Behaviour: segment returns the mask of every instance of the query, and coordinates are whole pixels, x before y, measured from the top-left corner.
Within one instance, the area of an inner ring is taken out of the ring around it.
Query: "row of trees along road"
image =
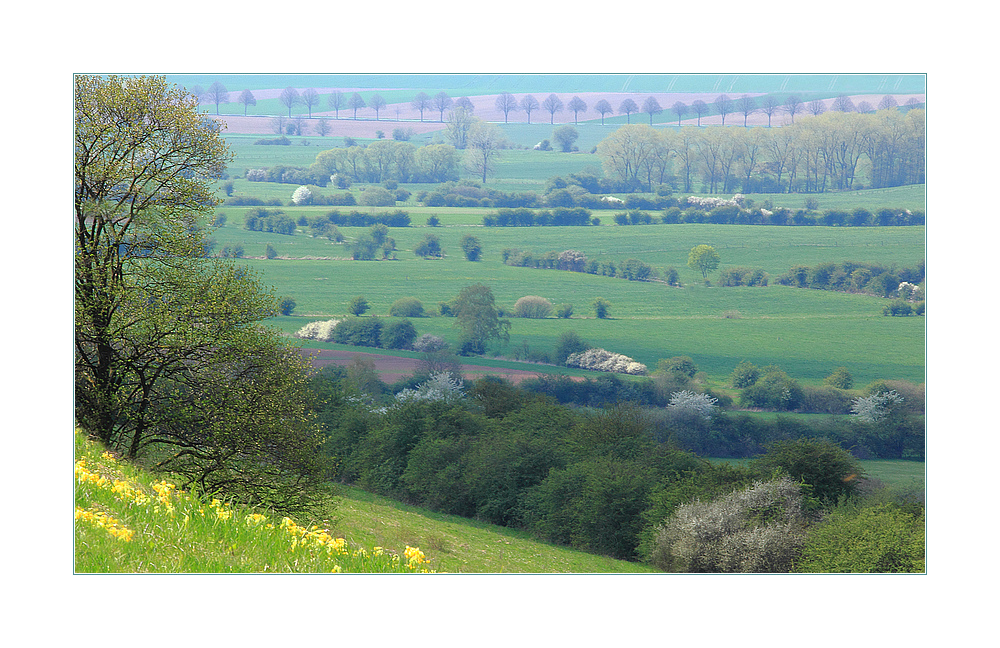
[[[758,128],[683,127],[676,129],[655,129],[647,125],[625,125],[599,143],[597,149],[605,174],[621,181],[635,190],[649,190],[675,179],[685,193],[691,192],[698,177],[708,193],[771,193],[801,191],[810,192],[857,189],[862,186],[877,188],[923,183],[925,174],[925,111],[918,108],[905,113],[886,108],[873,114],[833,112],[801,119],[792,125],[776,129]]]
[[[77,422],[108,447],[130,458],[145,457],[179,478],[181,487],[292,511],[312,504],[327,468],[319,452],[321,438],[312,420],[306,361],[275,333],[257,322],[276,313],[276,298],[244,267],[206,255],[206,233],[201,225],[217,203],[212,180],[222,175],[230,156],[216,123],[198,114],[197,98],[166,83],[162,77],[80,76],[75,77],[74,206],[75,236],[75,385]]]

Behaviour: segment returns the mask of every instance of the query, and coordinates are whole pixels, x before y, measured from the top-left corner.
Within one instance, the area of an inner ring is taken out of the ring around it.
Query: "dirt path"
[[[416,359],[342,350],[316,349],[301,349],[302,353],[311,359],[312,365],[318,368],[332,364],[348,366],[358,357],[373,361],[376,369],[383,381],[390,384],[415,373],[419,366],[420,361]],[[538,377],[545,374],[537,372],[489,367],[471,364],[461,364],[462,372],[465,379],[470,380],[478,379],[485,375],[497,375],[516,384],[524,380]]]

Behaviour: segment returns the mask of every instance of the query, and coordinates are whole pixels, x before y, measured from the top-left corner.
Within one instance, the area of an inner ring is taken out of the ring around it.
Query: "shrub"
[[[417,336],[417,332],[413,323],[406,319],[391,322],[384,325],[381,332],[380,342],[382,347],[388,349],[410,349]]]
[[[517,300],[514,306],[514,314],[516,317],[537,319],[551,317],[553,310],[553,305],[549,300],[539,296],[524,296]]]
[[[567,360],[571,355],[583,352],[590,348],[588,344],[573,330],[569,330],[561,333],[559,337],[555,348],[553,352],[553,362],[560,365],[566,364]]]
[[[809,486],[811,496],[827,504],[836,502],[840,497],[851,495],[863,472],[856,460],[846,451],[829,440],[821,438],[798,438],[798,439],[779,441],[770,445],[764,455],[753,462],[756,466],[765,471],[781,469],[792,478]]]
[[[735,368],[730,377],[730,383],[732,387],[742,389],[751,386],[757,382],[761,375],[761,369],[752,363],[745,361],[741,361]]]
[[[913,307],[907,302],[900,300],[895,300],[883,308],[883,316],[903,317],[913,315]]]
[[[556,307],[556,315],[560,318],[567,319],[571,317],[573,312],[573,305],[569,303],[564,303]]]
[[[600,319],[604,319],[608,317],[608,312],[611,305],[605,298],[598,298],[592,303],[596,317]]]
[[[664,279],[667,284],[671,286],[680,286],[679,277],[679,273],[675,267],[672,266],[667,268],[665,272]]]
[[[423,334],[413,342],[412,346],[414,350],[421,352],[430,353],[443,350],[448,346],[443,338],[429,334]]]
[[[301,186],[292,193],[292,200],[295,205],[306,205],[312,203],[312,193],[307,186]]]
[[[443,251],[440,244],[440,238],[432,234],[427,234],[422,242],[414,250],[414,254],[423,258],[434,257],[439,258],[443,256]]]
[[[279,302],[279,311],[281,315],[286,316],[290,316],[296,305],[295,301],[291,296],[287,296],[282,298]]]
[[[831,375],[824,379],[824,383],[833,387],[844,390],[851,389],[854,383],[853,377],[845,367],[838,367]]]
[[[276,249],[274,248],[272,244],[268,243],[265,246],[265,255],[267,259],[272,259],[276,258],[278,254]]]
[[[391,306],[389,311],[389,315],[395,317],[407,318],[416,317],[425,317],[425,312],[422,303],[416,297],[405,297],[396,300]]]
[[[368,206],[391,206],[395,205],[395,195],[387,189],[375,186],[377,187],[368,187],[365,191],[361,193],[360,204]]]
[[[359,295],[348,302],[348,309],[351,314],[357,316],[361,316],[371,308],[370,304],[363,295]]]
[[[667,359],[661,359],[657,365],[657,370],[672,373],[681,376],[686,380],[694,377],[698,371],[698,367],[690,357],[686,356],[678,356]]]
[[[646,375],[647,367],[627,356],[607,351],[600,348],[591,348],[585,351],[569,355],[566,360],[566,366],[598,371],[636,375]]]
[[[293,336],[304,339],[314,339],[322,341],[329,341],[333,339],[333,331],[341,320],[333,319],[329,320],[312,322],[300,328]]]
[[[694,502],[680,505],[669,519],[658,528],[650,555],[652,564],[668,572],[715,573],[785,573],[791,570],[805,540],[805,516],[799,487],[786,477],[765,482],[757,482],[747,489],[734,492],[711,503]]]
[[[672,394],[667,409],[672,416],[684,419],[697,417],[707,420],[711,418],[716,409],[716,403],[718,399],[703,393],[698,393],[687,390],[680,390]]]
[[[332,342],[356,346],[381,347],[381,340],[382,322],[378,317],[360,318],[348,318],[337,324],[333,331],[333,337]]]
[[[464,235],[460,242],[463,252],[467,260],[474,262],[480,260],[482,251],[480,241],[475,237],[471,235]]]
[[[824,522],[810,532],[795,568],[796,572],[849,573],[921,573],[925,571],[925,519],[923,514],[913,514],[891,504],[880,504],[875,506],[861,508],[842,506],[834,510]]]
[[[802,402],[803,392],[798,383],[790,378],[785,372],[775,368],[765,368],[761,377],[752,385],[744,389],[740,395],[740,404],[746,407],[752,407],[771,410],[788,411],[796,409]]]

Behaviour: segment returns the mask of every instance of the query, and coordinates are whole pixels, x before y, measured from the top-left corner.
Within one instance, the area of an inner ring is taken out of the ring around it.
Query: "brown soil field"
[[[356,358],[368,359],[374,362],[376,370],[383,381],[390,384],[408,376],[412,376],[419,367],[419,360],[415,359],[382,355],[371,353],[323,349],[300,349],[301,353],[308,357],[314,367],[319,368],[332,364],[344,366],[350,365]],[[526,379],[536,378],[544,374],[530,371],[502,369],[462,363],[461,368],[465,380],[474,380],[486,375],[499,376],[516,384]]]
[[[394,128],[411,128],[416,135],[442,130],[446,125],[437,120],[439,114],[433,109],[425,110],[424,121],[419,121],[419,112],[408,103],[388,104],[381,112],[377,121],[371,108],[360,109],[357,120],[353,119],[351,109],[341,109],[339,119],[334,119],[335,112],[321,109],[312,112],[313,119],[320,117],[329,118],[330,137],[376,138],[376,131],[382,130],[388,138]],[[654,123],[678,123],[670,108],[679,101],[689,105],[699,99],[711,105],[718,93],[582,93],[558,96],[564,105],[563,111],[551,116],[541,107],[532,112],[532,124],[546,124],[552,119],[553,125],[573,123],[574,115],[565,106],[576,95],[588,105],[587,111],[579,114],[579,119],[588,121],[601,119],[592,106],[605,98],[616,111],[605,118],[616,116],[619,105],[627,98],[631,98],[640,108],[647,97],[654,96],[664,112],[654,117]],[[226,123],[228,133],[273,135],[273,116],[247,115],[223,115],[217,117]],[[497,94],[470,97],[476,116],[488,122],[504,122],[504,115],[495,105]],[[851,95],[855,106],[864,100],[875,107],[884,95]],[[772,126],[791,124],[791,118],[781,110],[771,117]],[[767,125],[768,117],[758,112],[748,116],[747,125]],[[894,94],[897,103],[902,106],[912,97],[923,103],[926,95]],[[509,113],[508,122],[523,123],[527,121],[526,113],[520,110]],[[730,125],[743,125],[743,115],[735,111],[727,116],[726,122]],[[253,91],[258,98],[269,98],[279,96],[281,89]],[[718,114],[700,119],[702,125],[718,125],[723,122]],[[681,124],[698,124],[698,118],[690,109]],[[637,124],[648,123],[649,116],[640,112],[631,116]],[[316,88],[320,94],[329,94],[332,88]],[[540,103],[549,95],[539,94],[534,96]],[[828,111],[834,99],[828,99],[824,101]],[[344,93],[357,91],[352,88],[341,88]],[[514,95],[520,101],[523,95]],[[732,100],[739,95],[731,95]]]

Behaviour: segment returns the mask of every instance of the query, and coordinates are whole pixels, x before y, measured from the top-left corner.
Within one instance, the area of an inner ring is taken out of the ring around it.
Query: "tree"
[[[475,262],[481,259],[482,250],[480,241],[472,235],[467,234],[462,237],[460,242],[463,252],[467,260]]]
[[[792,440],[779,441],[770,445],[764,455],[754,461],[755,466],[766,472],[780,469],[796,481],[809,485],[811,489],[810,495],[827,504],[835,503],[840,497],[851,495],[863,474],[861,466],[848,452],[825,438],[799,438]]]
[[[330,126],[327,118],[321,116],[315,125],[315,130],[318,135],[325,137],[330,131]]]
[[[506,141],[502,130],[497,126],[477,119],[470,125],[467,141],[470,169],[482,177],[482,183],[486,182],[487,176],[494,174],[496,162],[499,157],[501,149],[505,147]]]
[[[348,100],[348,106],[353,112],[354,119],[357,120],[357,111],[362,108],[366,107],[366,103],[359,93],[353,93],[351,97]]]
[[[508,122],[509,113],[517,110],[518,104],[514,95],[508,92],[504,92],[497,96],[495,103],[496,109],[502,111],[504,114],[505,123]]]
[[[618,113],[625,113],[627,116],[627,124],[630,124],[630,115],[633,113],[638,112],[639,108],[635,101],[630,98],[627,98],[621,102],[618,109]]]
[[[380,110],[386,107],[387,104],[384,98],[380,94],[376,93],[370,97],[370,107],[375,111],[376,115],[376,121],[378,121],[379,117]]]
[[[489,340],[497,340],[505,343],[509,341],[510,322],[500,318],[495,305],[494,297],[490,288],[482,284],[475,284],[462,289],[451,308],[456,318],[455,326],[460,329],[460,347],[462,355],[484,353]]]
[[[760,101],[760,110],[768,116],[768,127],[771,127],[771,120],[773,115],[780,109],[781,105],[777,98],[772,95],[764,95]]]
[[[898,103],[893,95],[886,95],[881,98],[876,109],[881,110],[890,110],[898,108]]]
[[[836,97],[833,102],[831,108],[835,111],[847,113],[853,112],[856,110],[853,102],[849,96],[845,94],[841,94]]]
[[[542,103],[543,108],[550,113],[550,124],[554,124],[554,113],[563,111],[563,102],[554,94],[550,94]]]
[[[419,92],[411,102],[411,106],[420,113],[420,121],[423,121],[423,112],[431,106],[431,97],[424,92]]]
[[[427,234],[422,242],[414,248],[414,254],[423,258],[432,257],[439,258],[443,256],[443,250],[442,250],[439,237],[433,234]]]
[[[677,115],[678,121],[678,126],[682,125],[681,124],[681,120],[686,113],[688,112],[689,108],[687,104],[681,101],[677,101],[672,105],[671,110]]]
[[[597,145],[597,153],[601,160],[606,176],[615,177],[634,190],[641,184],[639,176],[647,160],[654,152],[661,140],[660,136],[651,126],[639,124],[635,126],[627,125],[619,128]]]
[[[202,226],[217,203],[212,181],[221,175],[230,156],[217,124],[199,115],[197,99],[167,83],[163,77],[75,76],[74,185],[76,419],[110,449],[138,458],[155,445],[158,466],[207,494],[224,492],[241,501],[264,502],[286,511],[305,503],[309,496],[304,487],[323,476],[317,430],[311,425],[303,359],[274,332],[257,324],[276,312],[277,302],[246,267],[205,255],[206,233]]]
[[[691,249],[689,256],[687,265],[692,269],[696,270],[702,273],[704,279],[707,281],[707,274],[717,268],[720,262],[720,257],[714,248],[708,245],[702,244]]]
[[[573,147],[574,142],[578,139],[579,135],[575,128],[569,125],[565,125],[553,131],[552,140],[558,144],[563,152],[571,152]]]
[[[826,106],[824,100],[817,99],[809,102],[807,106],[808,112],[814,116],[818,116],[826,111]]]
[[[794,115],[802,111],[803,103],[800,98],[794,95],[791,95],[785,99],[783,106],[784,111],[791,117],[791,123],[794,123]]]
[[[578,124],[578,115],[582,112],[586,112],[587,108],[587,104],[583,100],[576,96],[574,96],[567,104],[568,109],[574,113],[574,123]]]
[[[594,109],[601,114],[601,120],[602,127],[604,124],[604,118],[606,114],[613,114],[614,111],[610,103],[606,100],[602,99],[595,104]]]
[[[359,295],[348,301],[348,309],[351,314],[357,316],[361,316],[371,308],[370,304],[363,295]]]
[[[662,113],[663,109],[658,102],[655,97],[651,96],[644,101],[642,108],[642,111],[648,114],[650,119],[650,125],[652,125],[652,121],[653,115]]]
[[[444,111],[450,107],[453,102],[451,98],[443,91],[435,95],[432,101],[433,107],[439,111],[440,120],[443,124],[444,120],[443,115]]]
[[[219,113],[219,104],[228,102],[229,98],[229,94],[226,88],[222,83],[215,81],[209,87],[206,94],[215,105],[217,116]]]
[[[527,123],[531,124],[530,119],[531,112],[539,107],[539,102],[532,95],[528,94],[521,99],[520,108],[527,114]]]
[[[891,503],[882,503],[871,506],[844,505],[836,507],[822,522],[810,531],[795,569],[795,572],[828,573],[922,573],[926,571],[925,517],[923,513],[914,513]]]
[[[339,120],[339,110],[345,106],[344,96],[342,92],[338,90],[334,90],[327,98],[327,103],[329,107],[335,110],[335,118]]]
[[[297,90],[291,87],[288,87],[283,90],[279,97],[279,101],[288,108],[288,117],[291,118],[291,108],[296,105],[303,102]]]
[[[456,149],[465,149],[468,144],[468,137],[474,122],[478,121],[475,117],[464,108],[456,106],[453,110],[450,111],[446,133],[452,145]]]
[[[460,107],[467,111],[470,115],[474,113],[475,107],[471,100],[467,97],[461,97],[455,101],[455,108]]]
[[[698,117],[697,126],[701,127],[700,126],[700,122],[701,118],[709,112],[709,108],[707,104],[703,101],[699,99],[694,101],[691,106],[694,111]]]
[[[256,106],[256,100],[253,94],[249,89],[244,89],[240,95],[239,100],[244,106],[244,115],[246,116],[248,106]]]
[[[319,101],[319,93],[313,88],[308,88],[301,94],[301,101],[307,108],[308,112],[308,116],[311,120],[311,111],[314,106],[318,105]]]
[[[752,114],[758,110],[756,100],[751,96],[747,94],[743,94],[736,101],[736,106],[740,113],[744,115],[744,126],[747,127],[748,118],[750,114]]]
[[[725,125],[726,116],[732,111],[733,102],[727,95],[723,94],[717,97],[713,102],[722,119],[722,125]]]
[[[609,301],[599,296],[592,304],[595,314],[598,319],[606,319],[611,305]]]

